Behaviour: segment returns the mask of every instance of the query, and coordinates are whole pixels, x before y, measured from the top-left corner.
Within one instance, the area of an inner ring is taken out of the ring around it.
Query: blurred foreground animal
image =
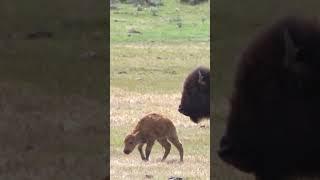
[[[210,116],[210,70],[204,67],[198,67],[192,72],[188,75],[184,83],[184,84],[181,101],[178,111],[183,114],[190,117],[190,118],[194,123],[198,123],[202,118],[209,118]]]
[[[231,108],[227,120],[226,131],[220,143],[219,155],[221,159],[242,171],[255,174],[257,180],[278,180],[290,177],[316,177],[320,175],[320,100],[320,24],[318,19],[311,19],[295,17],[286,17],[271,26],[259,34],[240,56],[231,102]]]
[[[175,126],[170,120],[158,114],[152,113],[142,118],[138,123],[133,131],[128,135],[126,137],[124,141],[125,146],[123,152],[127,154],[131,153],[134,149],[136,145],[138,145],[138,149],[140,153],[142,160],[148,161],[150,153],[156,139],[165,149],[165,152],[162,161],[164,161],[170,152],[171,148],[171,144],[167,141],[169,140],[178,149],[180,156],[180,161],[183,161],[183,148],[178,138]],[[145,142],[147,145],[145,150],[146,156],[144,154],[142,149]]]

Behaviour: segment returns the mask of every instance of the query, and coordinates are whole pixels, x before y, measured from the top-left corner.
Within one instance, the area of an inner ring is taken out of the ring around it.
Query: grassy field
[[[126,179],[130,177],[130,179],[142,179],[149,175],[153,176],[154,179],[165,179],[171,176],[183,177],[189,179],[209,179],[210,171],[210,126],[208,121],[204,121],[198,125],[192,123],[188,118],[184,117],[177,112],[175,108],[179,105],[180,94],[176,93],[159,94],[155,92],[153,93],[143,93],[128,91],[118,88],[111,88],[111,120],[110,124],[111,128],[110,156],[111,162],[110,174],[112,179]],[[184,148],[184,163],[180,164],[178,150],[173,146],[166,162],[160,162],[161,157],[163,156],[164,150],[157,142],[151,152],[151,160],[147,163],[141,160],[140,156],[137,149],[129,155],[124,155],[123,150],[124,145],[123,143],[124,137],[131,132],[138,121],[142,116],[152,112],[156,112],[164,115],[173,121],[177,129],[179,138]]]
[[[27,82],[52,93],[59,94],[80,94],[92,97],[103,101],[105,89],[106,69],[106,51],[105,33],[106,27],[105,8],[101,7],[105,3],[91,3],[85,0],[77,1],[70,1],[66,2],[59,0],[52,3],[44,3],[39,0],[33,0],[29,2],[17,2],[5,0],[0,3],[2,9],[0,18],[1,22],[0,29],[0,51],[2,60],[0,66],[3,70],[0,79],[4,81],[8,80],[22,83]],[[27,34],[39,31],[47,31],[53,34],[52,38],[46,38],[30,39],[26,38]],[[85,54],[91,50],[97,54],[93,57],[86,57]]]
[[[289,0],[279,1],[274,0],[268,1],[261,1],[247,0],[238,2],[227,0],[216,1],[215,6],[215,13],[216,15],[214,21],[215,25],[215,29],[213,30],[215,39],[214,44],[214,60],[216,76],[214,82],[214,90],[215,114],[215,123],[213,127],[213,136],[214,140],[212,152],[213,160],[212,164],[213,166],[214,178],[221,180],[250,180],[254,178],[247,174],[241,172],[223,163],[217,156],[217,152],[220,140],[225,128],[225,118],[228,111],[228,100],[231,94],[236,63],[236,58],[241,51],[251,39],[255,33],[267,26],[280,16],[291,14],[312,15],[319,15],[319,11],[316,10],[320,3],[316,1],[306,1],[302,3],[298,0],[290,1]]]
[[[107,70],[105,32],[105,2],[91,2],[84,0],[76,1],[72,0],[67,2],[60,0],[49,2],[45,2],[38,0],[32,0],[27,2],[3,0],[0,4],[0,18],[1,22],[0,29],[0,103],[1,111],[0,116],[1,146],[0,179],[31,179],[35,180],[46,179],[102,179],[106,173],[106,145],[106,91]],[[53,37],[27,38],[28,34],[41,31],[51,32]],[[88,51],[95,52],[95,57],[86,56]]]
[[[155,41],[160,42],[162,41],[167,42],[183,42],[188,41],[197,42],[205,42],[209,40],[210,32],[209,25],[210,27],[210,19],[209,4],[207,3],[195,6],[192,6],[181,4],[177,1],[172,1],[164,0],[164,6],[151,7],[143,7],[142,11],[138,11],[136,7],[130,4],[121,4],[118,10],[112,10],[110,19],[111,23],[111,28],[110,37],[112,43],[119,42],[151,42]],[[142,33],[140,34],[128,34],[128,30],[132,28]]]
[[[110,171],[111,179],[143,179],[147,178],[156,179],[166,179],[173,175],[187,179],[210,179],[210,121],[205,120],[199,124],[195,124],[177,111],[181,96],[181,91],[184,79],[189,72],[199,65],[210,67],[209,28],[210,9],[208,3],[197,6],[182,5],[175,1],[165,0],[163,6],[159,6],[155,17],[147,6],[143,11],[136,11],[137,8],[131,5],[118,4],[119,10],[112,10],[110,19],[111,27],[111,63],[110,82],[111,86],[110,99],[110,152],[111,164]],[[184,163],[179,163],[178,152],[173,145],[166,162],[159,162],[165,150],[156,143],[151,153],[151,162],[145,162],[141,160],[137,149],[128,156],[123,153],[123,139],[133,128],[141,117],[151,112],[155,112],[165,115],[173,121],[176,127],[185,152]],[[127,32],[133,28],[142,34],[131,34]],[[181,28],[176,24],[182,22]]]
[[[41,89],[28,84],[15,84],[11,82],[0,82],[1,114],[1,149],[0,179],[5,179],[9,180],[22,179],[38,180],[45,179],[102,179],[105,175],[105,127],[101,125],[103,121],[104,114],[101,108],[104,104],[98,103],[95,99],[86,98],[80,95],[71,95],[63,96],[46,93]]]

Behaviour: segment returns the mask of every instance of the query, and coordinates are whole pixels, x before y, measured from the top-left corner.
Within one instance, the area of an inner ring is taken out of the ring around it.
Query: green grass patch
[[[196,6],[192,6],[184,4],[181,4],[177,1],[164,0],[164,6],[150,7],[143,7],[141,11],[137,11],[137,7],[130,4],[118,4],[119,10],[111,10],[110,24],[111,30],[111,42],[135,42],[166,41],[164,42],[173,41],[183,42],[188,41],[208,41],[210,33],[210,4],[206,3]],[[142,33],[140,34],[131,34],[127,32],[132,28],[133,28]],[[156,15],[152,15],[155,10]]]
[[[111,86],[120,87],[124,89],[142,92],[148,92],[153,91],[165,93],[172,92],[180,92],[185,78],[192,70],[198,66],[210,67],[210,60],[209,43],[199,43],[192,42],[188,43],[127,43],[129,44],[122,43],[112,44],[111,49],[111,65],[110,80]]]

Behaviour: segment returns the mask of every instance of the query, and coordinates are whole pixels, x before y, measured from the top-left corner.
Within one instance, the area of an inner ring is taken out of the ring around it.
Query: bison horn
[[[203,81],[204,76],[202,75],[200,70],[198,71],[199,75],[199,79],[198,80],[199,84],[205,85],[205,81]]]
[[[298,51],[298,49],[296,48],[291,36],[289,33],[290,32],[286,29],[284,32],[285,49],[284,61],[286,66],[289,67],[290,65],[290,61],[294,60],[296,57],[296,55]]]

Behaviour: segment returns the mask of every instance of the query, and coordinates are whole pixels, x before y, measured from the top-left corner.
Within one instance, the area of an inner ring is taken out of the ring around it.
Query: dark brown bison
[[[260,33],[241,55],[235,81],[233,94],[231,100],[231,108],[227,120],[226,131],[220,143],[219,155],[221,159],[242,171],[255,174],[256,179],[271,180],[284,179],[288,177],[306,177],[320,174],[320,99],[320,25],[318,20],[294,17],[286,17]]]
[[[207,68],[203,67],[199,67],[189,74],[184,83],[184,84],[181,101],[178,111],[183,114],[190,117],[190,118],[193,122],[197,123],[203,118],[209,118],[210,114],[210,70]]]

